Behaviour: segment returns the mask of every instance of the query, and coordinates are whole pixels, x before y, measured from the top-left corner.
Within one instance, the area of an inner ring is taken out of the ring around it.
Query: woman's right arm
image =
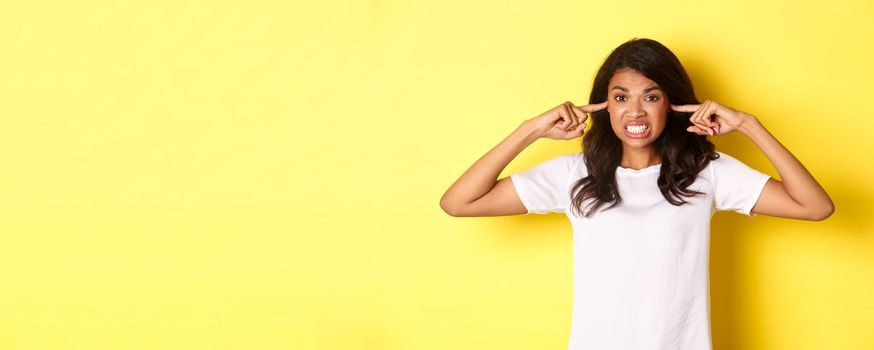
[[[579,107],[568,101],[549,110],[534,118],[525,121],[512,133],[478,160],[453,183],[440,200],[440,206],[448,215],[461,217],[482,216],[494,216],[524,214],[528,212],[521,201],[509,177],[497,178],[507,165],[527,147],[541,137],[562,140],[567,140],[581,136],[586,126],[587,112],[592,112],[606,108],[606,102]]]

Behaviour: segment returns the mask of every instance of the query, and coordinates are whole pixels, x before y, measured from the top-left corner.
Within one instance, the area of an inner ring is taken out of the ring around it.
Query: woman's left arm
[[[708,100],[698,105],[671,106],[673,109],[682,112],[694,112],[690,118],[693,125],[686,130],[702,135],[722,135],[734,131],[738,131],[750,138],[766,156],[778,172],[781,180],[769,179],[758,200],[751,211],[757,214],[780,217],[819,221],[824,220],[834,212],[834,204],[826,192],[797,158],[776,139],[753,115],[732,109],[712,101]]]

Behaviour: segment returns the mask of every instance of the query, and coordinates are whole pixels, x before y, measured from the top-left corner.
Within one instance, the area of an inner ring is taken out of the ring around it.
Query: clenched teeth
[[[631,133],[637,134],[645,132],[649,127],[650,126],[643,124],[645,125],[628,125],[627,124],[626,129]]]

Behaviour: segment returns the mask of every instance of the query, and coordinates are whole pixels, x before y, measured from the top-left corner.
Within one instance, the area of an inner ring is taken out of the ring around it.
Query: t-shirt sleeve
[[[717,211],[732,211],[749,216],[757,216],[751,210],[759,198],[770,176],[750,167],[736,158],[722,152],[718,152],[721,158],[711,161],[714,181],[714,203]]]
[[[564,213],[570,197],[568,183],[575,157],[580,154],[566,154],[546,160],[524,171],[512,174],[510,178],[521,201],[528,210],[528,214]]]

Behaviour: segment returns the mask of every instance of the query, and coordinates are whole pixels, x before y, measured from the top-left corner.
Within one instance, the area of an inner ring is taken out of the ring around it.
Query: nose
[[[641,103],[637,101],[634,101],[629,103],[627,109],[627,113],[628,117],[634,118],[639,117],[645,115],[645,111],[641,105]]]

